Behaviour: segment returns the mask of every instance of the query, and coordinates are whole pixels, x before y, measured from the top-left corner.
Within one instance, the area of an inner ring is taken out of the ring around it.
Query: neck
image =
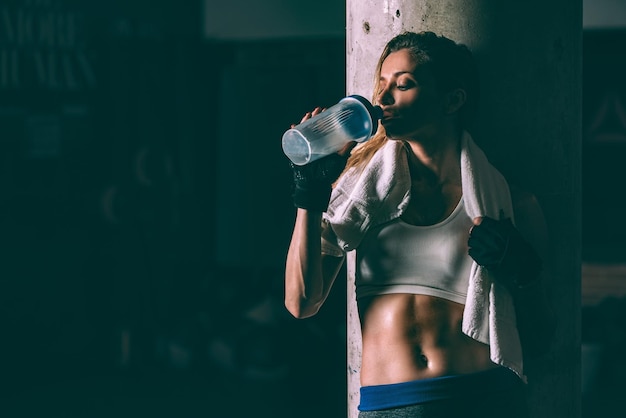
[[[453,132],[434,135],[421,135],[418,137],[410,138],[405,141],[409,146],[411,150],[409,154],[409,161],[412,176],[415,180],[424,177],[428,177],[441,184],[445,182],[460,182],[460,168],[461,134],[457,132]]]

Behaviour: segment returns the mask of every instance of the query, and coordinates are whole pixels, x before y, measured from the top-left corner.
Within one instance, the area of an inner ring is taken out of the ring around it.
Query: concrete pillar
[[[417,31],[430,30],[468,45],[474,52],[481,70],[482,92],[479,121],[472,133],[492,161],[510,181],[535,194],[541,203],[549,229],[551,254],[547,263],[553,272],[552,280],[547,287],[558,321],[557,336],[547,357],[526,365],[533,417],[579,417],[581,413],[580,400],[580,316],[581,190],[580,186],[581,106],[582,2],[567,0],[512,2],[475,0],[347,0],[347,93],[371,96],[375,64],[384,45],[391,37],[405,30]],[[359,399],[360,329],[354,296],[354,270],[348,267],[348,399],[349,417],[356,417]]]

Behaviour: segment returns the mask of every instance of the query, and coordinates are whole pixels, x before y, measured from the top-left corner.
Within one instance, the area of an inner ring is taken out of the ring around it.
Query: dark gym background
[[[290,171],[279,147],[282,132],[314,106],[334,104],[345,92],[345,36],[317,36],[220,40],[205,36],[204,17],[212,1],[147,1],[11,0],[0,5],[0,417],[344,417],[346,405],[345,286],[336,286],[320,316],[299,322],[289,316],[282,305],[282,270],[294,214],[290,199]],[[624,227],[618,202],[623,176],[621,160],[626,156],[626,124],[623,47],[626,37],[622,30],[585,30],[583,223],[583,342],[591,348],[593,368],[583,374],[587,403],[598,407],[617,402],[622,372],[605,362],[626,340],[623,324]]]

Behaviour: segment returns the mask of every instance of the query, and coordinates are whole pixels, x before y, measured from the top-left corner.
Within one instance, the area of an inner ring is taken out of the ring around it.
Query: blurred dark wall
[[[584,262],[613,264],[626,262],[626,223],[623,219],[623,203],[624,161],[626,157],[626,80],[623,76],[626,72],[626,58],[622,52],[626,43],[626,29],[585,30],[583,39],[584,45],[583,70],[584,74],[583,93],[583,133],[582,168],[583,258]]]
[[[207,152],[209,122],[203,117],[208,107],[206,79],[199,72],[208,64],[193,10],[200,5],[189,2],[189,10],[180,9],[172,2],[110,2],[101,4],[73,1],[14,1],[3,3],[0,36],[0,121],[3,131],[0,141],[2,163],[1,180],[2,258],[0,316],[9,343],[2,346],[4,364],[16,379],[32,380],[24,370],[46,378],[46,369],[82,369],[108,350],[113,329],[129,317],[144,315],[148,304],[150,315],[168,316],[162,302],[170,277],[196,268],[201,261],[190,251],[206,249],[208,223],[196,212],[211,207],[204,196],[195,192],[200,181],[210,185],[210,172],[198,164],[200,155]]]
[[[280,149],[281,133],[312,107],[330,105],[344,93],[344,39],[226,42],[206,41],[202,34],[202,1],[138,1],[83,2],[69,0],[11,1],[0,4],[0,191],[0,327],[3,337],[0,353],[0,416],[8,416],[9,404],[24,411],[16,416],[160,416],[207,416],[207,409],[221,411],[219,416],[246,416],[253,411],[271,411],[272,416],[292,416],[300,404],[310,401],[303,386],[325,399],[298,416],[313,415],[325,408],[327,416],[344,416],[344,290],[340,286],[319,318],[299,322],[288,316],[282,305],[282,267],[294,212],[290,199],[290,171]],[[250,392],[247,403],[239,403],[242,387]]]

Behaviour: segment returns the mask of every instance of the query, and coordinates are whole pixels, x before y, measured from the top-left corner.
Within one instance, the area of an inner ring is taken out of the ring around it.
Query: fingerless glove
[[[533,283],[538,277],[542,269],[542,261],[536,252],[515,227],[509,218],[499,221],[489,217],[484,217],[479,225],[473,226],[468,240],[469,254],[478,264],[493,272],[499,280],[504,280],[506,285],[518,287],[525,287]]]
[[[293,171],[294,189],[292,196],[295,207],[315,211],[325,212],[329,203],[333,184],[345,168],[349,154],[343,156],[335,153],[322,158],[302,166],[296,165],[290,162]]]

